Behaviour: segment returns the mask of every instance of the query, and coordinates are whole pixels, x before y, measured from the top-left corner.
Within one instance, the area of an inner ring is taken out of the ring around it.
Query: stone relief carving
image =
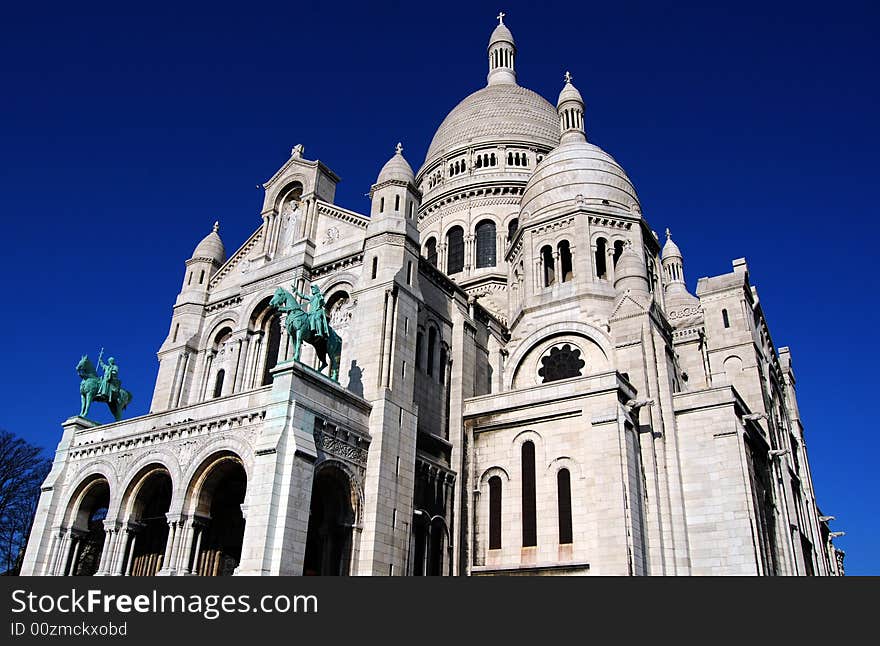
[[[356,302],[347,297],[342,297],[335,302],[329,314],[329,322],[331,327],[337,330],[341,330],[347,328],[351,321],[355,307]]]
[[[339,228],[332,226],[327,229],[323,243],[325,245],[332,244],[341,238]]]

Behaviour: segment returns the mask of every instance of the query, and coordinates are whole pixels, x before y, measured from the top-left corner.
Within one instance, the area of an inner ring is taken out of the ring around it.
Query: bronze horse
[[[314,347],[320,363],[317,371],[321,371],[329,364],[329,378],[338,383],[338,378],[342,341],[338,334],[328,325],[328,339],[317,335],[309,328],[308,313],[304,311],[293,295],[280,286],[275,292],[269,304],[278,311],[287,314],[285,325],[288,333],[294,341],[294,351],[293,360],[299,361],[302,342],[305,341]]]
[[[123,388],[112,388],[109,402],[107,396],[99,393],[102,379],[98,376],[94,366],[87,355],[83,355],[76,367],[77,373],[81,379],[80,391],[81,395],[81,406],[80,417],[86,417],[93,401],[106,402],[116,421],[120,421],[123,412],[132,399],[131,393]]]

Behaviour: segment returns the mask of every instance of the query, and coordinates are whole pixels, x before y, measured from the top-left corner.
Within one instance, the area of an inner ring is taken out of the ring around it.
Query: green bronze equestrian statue
[[[329,364],[329,377],[338,383],[338,376],[342,342],[340,337],[327,322],[324,298],[317,286],[312,284],[310,298],[300,293],[294,287],[294,292],[302,298],[308,299],[310,304],[308,313],[300,306],[293,294],[281,287],[277,288],[269,304],[279,312],[287,314],[285,326],[288,333],[294,341],[294,360],[299,362],[302,342],[305,341],[314,347],[320,363],[318,370],[323,370]]]
[[[123,388],[119,379],[119,366],[111,356],[105,365],[99,355],[98,362],[103,372],[102,376],[98,376],[95,368],[87,355],[83,355],[76,368],[77,373],[81,379],[80,391],[81,395],[81,406],[80,417],[87,417],[92,401],[106,402],[116,421],[121,421],[122,413],[132,399],[131,393]]]

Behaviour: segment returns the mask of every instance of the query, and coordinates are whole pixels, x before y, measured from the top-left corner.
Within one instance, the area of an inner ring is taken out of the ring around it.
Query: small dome
[[[198,244],[193,253],[192,258],[207,259],[222,265],[226,259],[225,247],[218,233],[219,227],[219,222],[215,222],[212,232],[210,233]]]
[[[556,208],[573,204],[610,206],[636,213],[640,211],[635,188],[623,169],[608,153],[581,138],[564,142],[548,154],[538,166],[526,186],[521,203],[521,226],[527,218],[533,218]]]
[[[515,45],[514,39],[512,33],[504,23],[500,23],[493,31],[490,37],[489,46],[491,48],[493,44],[500,42],[506,42]]]
[[[667,227],[666,232],[667,240],[661,252],[661,259],[665,260],[672,257],[683,258],[682,254],[676,243],[672,240],[670,231]]]
[[[564,87],[558,96],[557,106],[561,106],[563,102],[572,101],[576,101],[582,105],[585,104],[580,93],[570,80],[570,75],[567,74],[567,79]]]
[[[388,181],[401,181],[415,184],[415,180],[413,170],[402,154],[402,145],[398,143],[395,153],[383,167],[380,172],[375,184],[381,184]]]

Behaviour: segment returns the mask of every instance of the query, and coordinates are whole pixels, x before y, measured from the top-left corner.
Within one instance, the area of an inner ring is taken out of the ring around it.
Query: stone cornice
[[[267,411],[262,408],[242,411],[230,414],[197,420],[187,419],[174,423],[167,423],[163,428],[157,428],[127,436],[94,442],[83,441],[74,444],[70,451],[70,458],[75,459],[88,458],[113,453],[127,449],[159,444],[175,440],[205,435],[219,431],[228,431],[254,424],[263,420]]]
[[[310,273],[311,279],[315,279],[331,273],[348,269],[353,267],[362,265],[364,255],[362,251],[361,251],[317,265],[311,268]]]
[[[361,228],[366,229],[370,221],[369,217],[347,209],[319,200],[317,204],[318,213],[356,226]]]

